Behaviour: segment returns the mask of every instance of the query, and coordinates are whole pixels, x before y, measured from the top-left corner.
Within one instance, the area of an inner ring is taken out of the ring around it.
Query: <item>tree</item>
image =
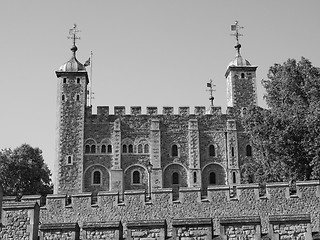
[[[52,192],[51,180],[50,178],[51,174],[49,169],[45,163],[42,155],[42,151],[38,148],[32,148],[29,144],[24,144],[12,150],[10,149],[5,149],[0,151],[0,180],[2,184],[4,191],[4,195],[14,195],[18,197],[28,194],[39,194],[44,195]]]
[[[255,158],[243,164],[242,169],[243,175],[246,182],[284,181],[291,180],[297,180],[320,179],[320,73],[319,69],[313,66],[309,60],[302,58],[298,63],[296,60],[290,59],[281,65],[279,64],[270,67],[267,80],[263,80],[262,83],[266,90],[265,98],[269,108],[265,109],[254,107],[249,108],[242,122],[251,139],[253,145],[256,150]]]

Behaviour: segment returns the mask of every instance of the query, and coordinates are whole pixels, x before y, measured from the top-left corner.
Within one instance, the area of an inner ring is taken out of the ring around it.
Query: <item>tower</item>
[[[73,42],[71,59],[61,66],[56,73],[58,80],[57,87],[58,91],[57,96],[57,127],[56,160],[55,164],[56,176],[54,188],[54,194],[69,194],[82,192],[83,188],[83,144],[85,111],[87,96],[87,86],[89,82],[88,75],[84,66],[77,60],[76,55],[77,48],[76,45],[77,34],[79,31],[75,24],[69,33]]]
[[[247,60],[242,57],[240,53],[241,45],[239,42],[239,36],[243,36],[238,32],[242,27],[239,26],[237,20],[234,25],[231,26],[231,30],[236,32],[232,35],[236,36],[237,43],[235,47],[237,52],[236,57],[232,60],[228,66],[226,71],[225,76],[227,80],[227,107],[232,107],[238,111],[251,105],[257,105],[256,80],[256,72],[257,66],[252,66]]]

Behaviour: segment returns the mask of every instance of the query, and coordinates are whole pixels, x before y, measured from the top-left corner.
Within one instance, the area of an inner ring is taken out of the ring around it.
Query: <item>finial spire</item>
[[[230,35],[237,37],[236,38],[236,42],[237,42],[235,46],[235,47],[237,50],[238,55],[240,56],[240,52],[241,44],[239,42],[239,37],[242,36],[243,36],[243,35],[239,33],[239,30],[244,28],[241,26],[239,26],[238,21],[237,22],[236,20],[234,25],[231,25],[231,31],[235,31],[236,32]]]
[[[214,102],[213,92],[216,91],[212,88],[216,86],[217,85],[214,85],[212,80],[211,78],[209,83],[207,83],[207,87],[210,89],[206,90],[210,92],[210,98],[209,98],[211,105],[210,103],[210,107],[213,107],[213,100]]]
[[[72,46],[71,50],[75,56],[75,52],[77,51],[76,43],[76,40],[79,39],[80,41],[80,37],[76,35],[81,31],[78,28],[77,30],[77,26],[78,25],[74,24],[73,28],[69,29],[69,33],[70,37],[69,35],[68,39],[72,39],[73,46]]]

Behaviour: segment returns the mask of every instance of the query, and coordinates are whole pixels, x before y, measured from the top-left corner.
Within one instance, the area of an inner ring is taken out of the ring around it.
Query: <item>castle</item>
[[[52,240],[57,239],[79,240],[94,239],[117,240],[202,240],[223,239],[227,240],[252,239],[278,240],[282,239],[303,240],[320,239],[320,181],[296,182],[294,192],[288,183],[267,183],[264,190],[257,184],[240,184],[240,165],[255,154],[249,139],[240,123],[242,115],[248,106],[257,104],[256,85],[256,68],[241,56],[238,39],[236,47],[237,53],[235,58],[227,67],[226,73],[227,87],[227,113],[222,115],[221,109],[212,105],[208,108],[196,106],[193,113],[186,107],[179,107],[179,114],[174,114],[173,107],[164,107],[160,115],[156,107],[147,107],[147,114],[141,114],[141,107],[130,107],[130,114],[126,114],[125,107],[115,107],[114,114],[109,114],[109,107],[98,107],[96,115],[92,114],[92,109],[87,100],[87,95],[89,80],[85,66],[76,59],[77,48],[75,44],[77,28],[73,28],[73,37],[72,57],[56,73],[58,80],[58,92],[57,96],[58,118],[57,157],[56,161],[57,173],[54,194],[49,195],[44,199],[39,196],[23,196],[20,202],[16,202],[14,197],[2,196],[2,190],[0,186],[0,239]],[[235,30],[238,38],[237,24]]]
[[[228,65],[225,75],[227,83],[227,114],[221,114],[221,108],[211,105],[209,110],[204,107],[195,107],[194,112],[190,112],[189,107],[179,107],[179,114],[174,114],[173,107],[164,107],[161,114],[156,107],[147,107],[147,114],[141,114],[141,107],[134,106],[130,108],[130,114],[126,113],[125,107],[119,106],[114,108],[114,114],[110,115],[108,106],[98,106],[96,115],[92,115],[92,108],[88,103],[87,97],[89,80],[86,68],[77,60],[76,55],[77,48],[74,41],[71,59],[60,67],[56,73],[58,80],[57,106],[58,118],[57,156],[56,161],[58,174],[54,192],[58,194],[72,194],[82,192],[116,191],[121,192],[128,190],[167,188],[177,189],[181,187],[199,187],[205,191],[209,185],[232,185],[240,183],[239,165],[254,154],[249,139],[240,124],[241,115],[246,107],[257,104],[256,81],[256,72],[257,66],[253,66],[241,56],[240,51],[241,44],[237,44],[237,55]]]

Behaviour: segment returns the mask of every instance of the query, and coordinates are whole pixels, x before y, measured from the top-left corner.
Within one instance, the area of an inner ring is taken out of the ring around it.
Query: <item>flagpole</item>
[[[92,72],[93,60],[92,58],[93,54],[91,50],[90,57],[90,85],[89,100],[89,106],[92,106]]]

